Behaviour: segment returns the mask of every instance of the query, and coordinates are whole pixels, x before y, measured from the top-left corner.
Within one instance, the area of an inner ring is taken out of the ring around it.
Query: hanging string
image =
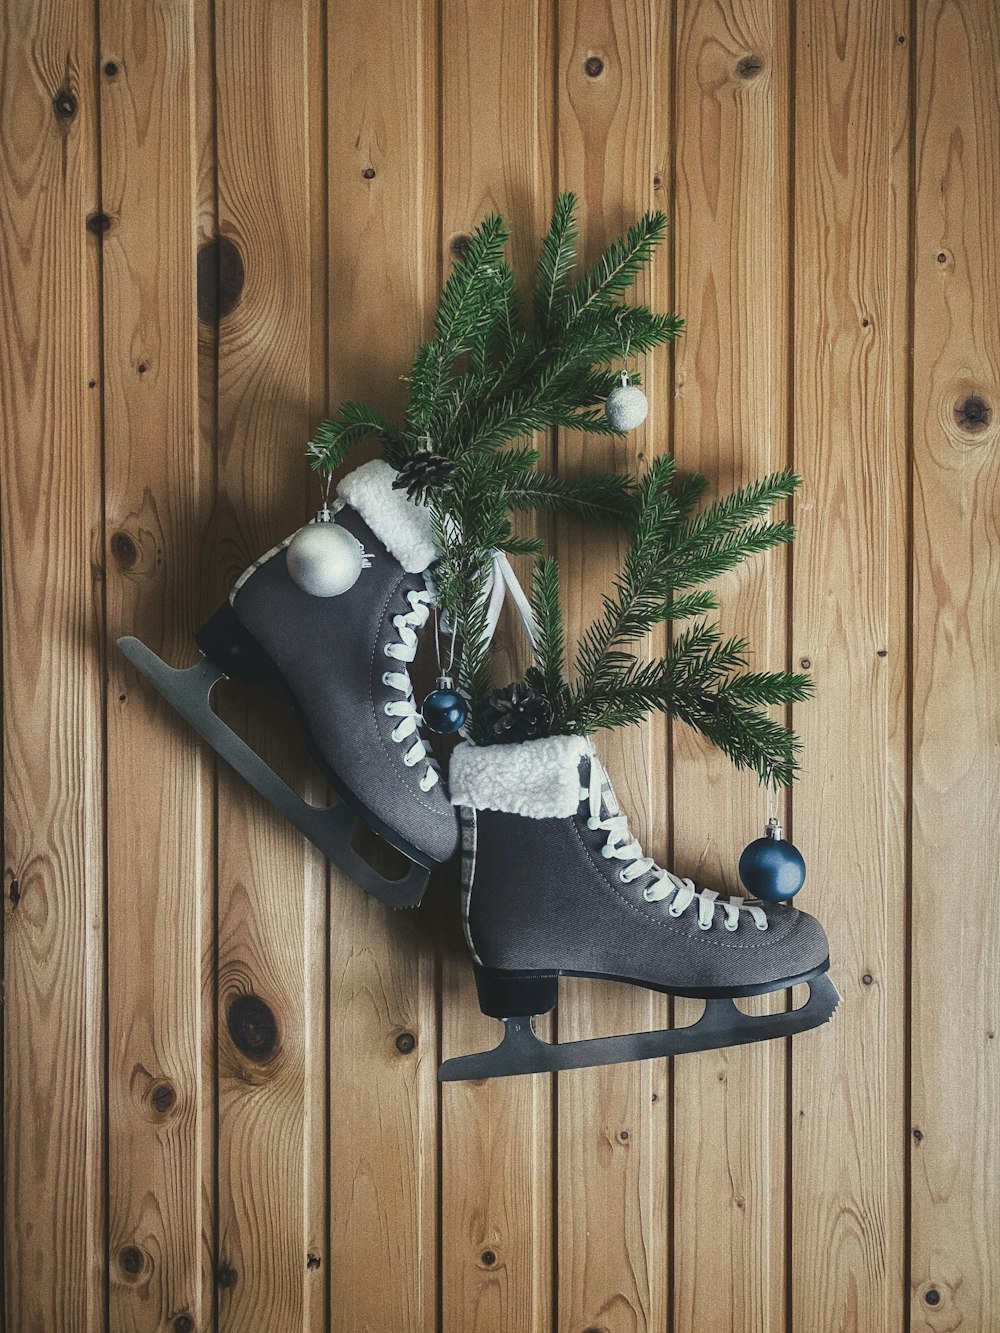
[[[442,671],[441,653],[439,631],[439,618],[436,608],[433,619],[434,627],[434,639],[439,678],[445,677],[450,681],[453,675],[457,636],[457,623],[453,621],[451,625],[451,640],[447,668]]]
[[[767,786],[767,801],[768,823],[779,823],[778,814],[778,794],[776,784],[772,781],[768,781]]]
[[[616,317],[616,322],[618,326],[620,340],[622,341],[623,349],[622,357],[623,363],[623,368],[621,374],[621,383],[623,387],[627,387],[631,382],[631,378],[628,373],[627,368],[627,364],[630,348],[631,336],[629,332],[626,339],[622,337],[622,320],[625,310],[620,310]]]

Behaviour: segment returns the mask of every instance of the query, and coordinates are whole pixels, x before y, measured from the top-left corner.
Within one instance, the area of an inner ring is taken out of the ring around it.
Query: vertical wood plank
[[[216,1],[215,14],[217,93],[219,276],[217,515],[213,564],[222,574],[216,595],[225,596],[242,570],[311,515],[303,448],[323,403],[325,380],[322,117],[323,47],[316,5]],[[320,855],[234,774],[220,764],[218,807],[219,1249],[219,1329],[321,1330],[326,1326],[326,1009],[327,867]],[[317,804],[324,800],[323,787],[306,760],[294,719],[251,692],[230,701],[227,719]],[[257,1039],[274,1022],[273,1041]]]
[[[688,323],[677,348],[674,452],[681,472],[700,471],[709,479],[709,494],[722,493],[778,469],[786,463],[788,94],[788,36],[783,6],[762,0],[738,6],[682,0],[677,15],[674,242],[677,307]],[[785,1053],[782,1044],[768,1043],[678,1060],[673,1078],[675,1333],[693,1333],[711,1327],[776,1331],[784,1329]],[[686,727],[674,729],[674,842],[676,871],[727,894],[740,891],[736,869],[742,846],[762,830],[767,802],[753,775],[736,773],[725,756],[709,749]],[[785,667],[784,597],[787,568],[783,552],[745,564],[717,585],[724,628],[750,640],[760,670]],[[676,1001],[675,1021],[694,1022],[702,1005]],[[754,1013],[784,1007],[788,998],[783,994],[753,1003]]]
[[[65,1328],[94,1333],[104,1326],[104,1198],[103,931],[104,927],[101,506],[99,242],[85,225],[98,208],[94,10],[49,3],[10,3],[0,13],[0,295],[6,329],[0,344],[0,538],[2,549],[3,675],[3,1297],[0,1324],[29,1333]]]
[[[1000,1324],[1000,1225],[996,1205],[1000,1183],[1000,1084],[997,988],[1000,942],[997,923],[1000,754],[997,744],[997,685],[1000,663],[1000,341],[998,337],[1000,219],[1000,14],[985,0],[937,1],[917,7],[915,116],[914,369],[912,876],[912,1208],[911,1317],[913,1330],[990,1329]]]
[[[835,8],[817,2],[795,8],[793,445],[795,466],[807,483],[794,515],[801,531],[793,556],[793,664],[811,663],[817,684],[817,700],[793,712],[805,745],[806,773],[794,796],[792,832],[809,865],[810,906],[822,918],[831,938],[832,973],[846,1000],[831,1026],[797,1041],[792,1050],[792,1327],[892,1331],[901,1326],[902,1248],[903,934],[905,887],[897,857],[899,808],[891,793],[896,764],[895,703],[886,656],[906,652],[906,611],[895,572],[905,560],[906,518],[894,504],[894,484],[905,428],[906,393],[892,339],[898,333],[899,264],[906,265],[906,217],[895,181],[900,101],[907,98],[907,56],[892,3]]]
[[[193,738],[112,647],[109,656],[108,761],[108,882],[109,1258],[112,1329],[159,1329],[182,1317],[203,1325],[210,1316],[209,1279],[204,1270],[202,971],[203,913],[211,907],[210,769]],[[199,577],[197,553],[208,506],[210,469],[199,431],[195,267],[197,141],[193,102],[196,59],[192,5],[142,9],[108,2],[100,4],[103,204],[111,224],[104,241],[104,338],[109,640],[134,632],[170,662],[189,656]]]
[[[547,1333],[554,1327],[551,1260],[552,1251],[551,1080],[541,1077],[442,1086],[442,1251],[443,1329],[448,1333]],[[458,253],[456,244],[489,212],[500,211],[512,227],[510,258],[522,291],[531,291],[538,243],[547,226],[553,195],[551,172],[552,104],[552,7],[546,1],[487,3],[482,0],[446,0],[443,11],[442,126],[442,248],[445,273]],[[497,1025],[480,1014],[467,949],[457,930],[447,937],[442,980],[443,1054],[447,1057],[489,1047],[497,1041]],[[500,685],[518,677],[524,667],[518,637],[502,635],[497,638],[496,679]],[[549,443],[534,441],[545,458]]]
[[[574,1072],[558,1078],[559,1329],[600,1328],[613,1331],[659,1329],[666,1325],[668,1305],[667,1132],[669,1074],[665,1061]],[[621,7],[604,0],[562,0],[559,6],[558,116],[560,188],[577,191],[587,264],[644,210],[659,204],[667,154],[671,18],[664,5],[644,2]],[[668,831],[666,812],[667,764],[665,728],[651,723],[639,730],[601,734],[597,742],[622,806],[645,849],[662,857]],[[557,1018],[560,1040],[667,1025],[667,1007],[663,999],[643,990],[592,982],[564,983]],[[572,435],[559,439],[559,467],[565,474],[611,466],[634,470],[665,445],[668,353],[662,351],[643,366],[651,410],[645,426],[623,443]],[[560,540],[568,635],[572,643],[599,608],[599,596],[609,587],[623,552],[591,532],[571,531]],[[637,290],[637,298],[666,310],[668,265],[663,255]]]
[[[384,1329],[434,1330],[437,1322],[437,1101],[435,1070],[438,1044],[433,936],[426,909],[395,914],[336,874],[331,887],[330,1019],[331,1326],[338,1333]],[[403,381],[418,343],[426,336],[437,284],[437,5],[423,0],[401,7],[384,0],[337,0],[328,14],[329,390],[331,406],[349,397],[367,400],[396,416],[406,398]]]

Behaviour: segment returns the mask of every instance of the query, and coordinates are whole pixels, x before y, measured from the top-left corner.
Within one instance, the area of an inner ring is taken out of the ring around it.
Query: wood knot
[[[217,1282],[220,1288],[227,1289],[231,1288],[236,1285],[237,1277],[237,1273],[230,1265],[224,1262],[219,1267],[217,1271]]]
[[[245,1057],[257,1064],[265,1064],[275,1057],[278,1049],[278,1027],[273,1011],[260,997],[254,994],[239,995],[230,1005],[227,1014],[227,1025],[233,1043]]]
[[[121,569],[127,571],[134,567],[138,558],[138,548],[130,535],[122,531],[118,531],[111,535],[109,546],[111,554]]]
[[[465,257],[472,243],[472,236],[466,233],[459,233],[453,237],[450,243],[450,252],[455,259],[461,259]]]
[[[17,878],[12,878],[10,886],[8,891],[12,909],[16,909],[21,899],[21,892],[19,882]]]
[[[618,1135],[618,1140],[623,1144],[629,1143],[630,1135],[628,1129],[622,1129]]]
[[[103,212],[95,212],[88,217],[86,223],[86,228],[90,234],[100,237],[104,235],[112,226],[112,221],[110,216]]]
[[[961,430],[969,434],[980,434],[989,427],[992,416],[991,408],[988,402],[977,393],[969,393],[955,405],[954,414],[956,423]]]
[[[912,1137],[914,1142],[919,1145],[923,1141],[924,1137],[923,1131],[919,1127],[915,1127],[912,1131]]]
[[[225,235],[220,235],[206,241],[198,248],[196,270],[198,319],[203,324],[214,325],[231,313],[240,302],[245,282],[245,266],[241,252],[235,242]]]
[[[934,1287],[929,1287],[924,1295],[924,1300],[927,1305],[934,1307],[940,1304],[942,1298],[939,1290]]]
[[[149,1091],[149,1103],[159,1115],[167,1115],[175,1107],[177,1100],[176,1089],[170,1080],[164,1079],[155,1083]]]
[[[77,101],[73,94],[67,89],[60,89],[53,98],[53,110],[58,120],[69,121],[75,117],[78,107]]]
[[[178,1316],[173,1322],[173,1333],[192,1333],[195,1327],[193,1318],[189,1315],[183,1314]]]
[[[493,1267],[497,1261],[496,1253],[490,1249],[486,1249],[481,1253],[480,1260],[484,1267]]]
[[[800,658],[800,668],[804,670],[810,669],[812,665],[811,659],[807,657]]]
[[[862,984],[867,987],[872,985],[874,979],[872,974],[866,971],[861,978]]]
[[[130,1245],[123,1248],[119,1253],[119,1265],[123,1273],[130,1278],[135,1278],[141,1273],[146,1265],[146,1259],[142,1250],[138,1246]]]
[[[399,1034],[395,1040],[395,1047],[400,1054],[407,1055],[413,1052],[417,1043],[415,1035],[408,1030]]]
[[[120,67],[116,61],[112,60],[109,60],[104,63],[103,70],[104,74],[109,78],[114,78],[119,73]]]
[[[593,78],[597,78],[604,72],[605,66],[603,59],[596,55],[591,55],[584,61],[584,70],[588,77]]]
[[[309,1252],[307,1255],[307,1270],[315,1270],[320,1268],[321,1264],[321,1257],[313,1252]]]
[[[373,180],[376,176],[376,170],[373,166],[369,165],[362,170],[361,175],[364,180]]]
[[[762,71],[764,67],[764,60],[756,54],[750,54],[740,59],[736,66],[737,75],[743,80],[751,80],[757,77]]]

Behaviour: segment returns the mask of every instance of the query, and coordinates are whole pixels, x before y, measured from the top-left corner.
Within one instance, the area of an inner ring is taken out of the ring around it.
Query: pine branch
[[[543,337],[547,336],[556,323],[562,307],[567,280],[576,263],[578,232],[575,216],[576,197],[573,193],[567,192],[560,195],[555,206],[548,232],[543,241],[538,262],[533,308],[537,333]]]
[[[435,324],[436,339],[443,357],[453,360],[469,349],[472,340],[492,310],[497,284],[497,274],[503,262],[503,251],[509,236],[505,220],[499,215],[489,215],[476,229],[463,255],[455,265],[440,297]],[[484,295],[487,309],[484,313]]]
[[[635,485],[626,474],[600,473],[569,479],[534,471],[525,471],[510,482],[507,493],[512,508],[520,510],[537,509],[571,514],[589,524],[614,528],[620,527],[631,515],[635,501]]]
[[[625,236],[612,244],[590,272],[571,291],[567,305],[567,316],[571,322],[596,303],[607,303],[624,293],[648,264],[655,248],[664,235],[667,224],[666,215],[660,211],[647,214],[628,230]]]
[[[381,441],[384,457],[391,462],[405,454],[405,444],[399,432],[376,411],[364,403],[343,402],[334,417],[320,424],[306,453],[313,469],[331,473],[341,466],[353,448],[367,438]]]
[[[535,646],[541,690],[549,702],[551,710],[557,711],[565,690],[565,637],[559,591],[558,565],[553,558],[535,561],[530,604],[537,627],[537,638]]]

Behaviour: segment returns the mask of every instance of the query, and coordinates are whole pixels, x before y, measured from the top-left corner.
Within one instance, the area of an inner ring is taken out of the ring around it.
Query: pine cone
[[[422,449],[409,456],[401,466],[398,475],[392,484],[394,489],[405,489],[408,499],[419,503],[426,500],[430,492],[444,489],[449,483],[454,467],[454,462],[428,449]]]
[[[504,689],[498,690],[490,697],[489,704],[497,715],[493,723],[494,734],[506,742],[515,742],[533,739],[548,734],[549,710],[547,700],[524,682],[515,682]]]

